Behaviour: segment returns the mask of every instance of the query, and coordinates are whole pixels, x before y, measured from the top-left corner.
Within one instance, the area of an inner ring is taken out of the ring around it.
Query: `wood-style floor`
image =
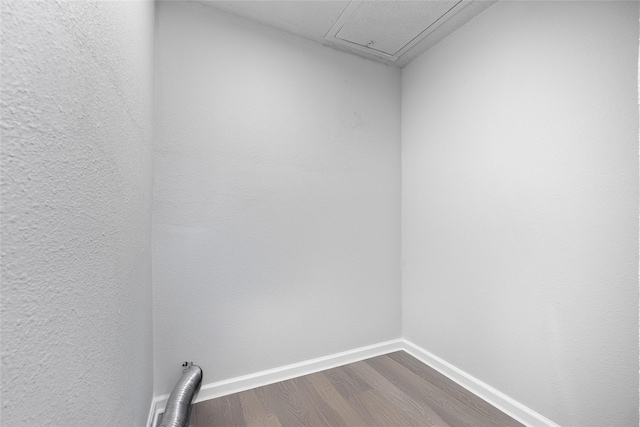
[[[196,427],[239,426],[274,427],[323,426],[462,426],[523,426],[521,424],[403,351],[400,351],[332,369],[218,398],[195,404],[192,411],[192,425]]]

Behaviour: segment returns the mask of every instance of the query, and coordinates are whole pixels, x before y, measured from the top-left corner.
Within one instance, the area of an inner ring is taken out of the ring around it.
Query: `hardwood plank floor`
[[[192,411],[192,427],[233,427],[240,426],[271,427],[327,426],[335,427],[404,426],[498,426],[513,427],[521,424],[403,351],[399,351],[332,369],[195,404]]]

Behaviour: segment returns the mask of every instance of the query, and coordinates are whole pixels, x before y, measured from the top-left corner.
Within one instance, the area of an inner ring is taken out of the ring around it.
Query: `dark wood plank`
[[[265,397],[266,403],[277,416],[280,422],[283,427],[310,426],[324,426],[329,425],[302,391],[294,379],[281,382],[264,387]]]
[[[335,411],[321,396],[318,392],[308,380],[306,376],[296,378],[296,385],[299,387],[300,391],[306,395],[311,403],[326,421],[328,425],[335,427],[348,427],[349,425],[338,412]]]
[[[324,372],[329,381],[342,397],[364,421],[366,426],[382,426],[381,421],[375,418],[373,414],[368,411],[368,406],[366,401],[363,397],[364,393],[371,390],[371,386],[361,380],[347,365],[330,370]]]
[[[320,397],[333,409],[342,416],[348,426],[365,426],[366,422],[343,397],[334,387],[324,373],[315,373],[306,377],[309,382],[315,389]]]
[[[282,427],[315,426],[340,427],[443,426],[469,427],[484,426],[524,427],[522,425],[486,402],[406,353],[398,352],[355,363],[196,404],[193,409],[193,427],[233,427],[237,426],[266,427]]]
[[[363,381],[356,375],[353,372],[348,365],[324,371],[325,376],[329,379],[338,392],[347,400],[351,397],[371,389],[370,385]]]
[[[474,418],[465,413],[463,405],[459,405],[451,404],[452,398],[433,385],[424,382],[415,374],[401,366],[391,359],[387,358],[374,358],[367,361],[372,367],[400,389],[411,396],[415,399],[433,408],[438,414],[449,425],[471,427],[475,427],[479,425]],[[485,425],[492,425],[488,423]]]
[[[367,360],[370,365],[395,385],[416,400],[422,401],[433,408],[446,422],[452,425],[473,427],[478,426],[499,426],[495,420],[471,410],[464,404],[460,402],[441,389],[423,379],[394,360],[385,355],[380,357]]]
[[[264,395],[261,389],[254,389],[239,393],[240,400],[242,405],[244,419],[246,426],[253,427],[282,427],[276,415],[266,404]]]
[[[379,394],[393,405],[393,407],[405,414],[411,421],[411,425],[432,426],[449,426],[429,405],[421,404],[405,393],[365,362],[358,362],[350,365],[354,371],[358,373],[362,378],[368,381]]]
[[[365,422],[363,425],[368,426],[389,426],[412,425],[414,424],[410,418],[406,417],[404,413],[383,397],[380,394],[374,387],[353,368],[355,364],[351,364],[337,369],[329,375],[337,384],[348,385],[348,390],[346,396],[347,401],[357,413]]]
[[[522,426],[522,424],[516,421],[479,397],[459,385],[429,366],[421,362],[409,354],[403,351],[396,352],[386,355],[428,382],[436,386],[467,406],[472,410],[484,415],[488,418],[496,420],[496,425],[515,426]]]
[[[219,426],[232,427],[245,425],[244,417],[242,411],[242,407],[239,396],[235,394],[230,395],[198,403],[193,408],[193,422],[194,426]]]
[[[383,397],[373,389],[362,393],[360,397],[364,403],[367,412],[374,418],[376,426],[410,426],[415,425],[415,422],[413,421],[391,403],[383,398]]]

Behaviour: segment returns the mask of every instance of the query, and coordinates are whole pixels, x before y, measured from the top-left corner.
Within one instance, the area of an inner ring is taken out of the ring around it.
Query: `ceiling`
[[[255,1],[233,1],[199,0],[201,4],[309,39],[330,47],[401,68],[496,2],[498,0],[425,0],[417,1],[395,0],[361,1],[313,1],[305,0],[273,1],[269,0]]]

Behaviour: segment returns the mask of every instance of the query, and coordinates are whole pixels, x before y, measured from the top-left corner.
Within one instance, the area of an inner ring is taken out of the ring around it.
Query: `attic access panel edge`
[[[425,17],[428,21],[423,29],[416,35],[409,34],[406,38],[409,38],[403,46],[393,53],[386,52],[372,47],[372,44],[363,45],[356,42],[344,39],[338,36],[343,29],[347,25],[354,14],[363,3],[369,5],[377,3],[394,3],[398,4],[403,2],[369,2],[352,0],[348,5],[325,36],[325,40],[330,41],[339,45],[391,61],[395,61],[400,57],[450,18],[469,4],[472,0],[443,1],[442,3],[452,3],[452,5],[440,12],[436,18]]]

